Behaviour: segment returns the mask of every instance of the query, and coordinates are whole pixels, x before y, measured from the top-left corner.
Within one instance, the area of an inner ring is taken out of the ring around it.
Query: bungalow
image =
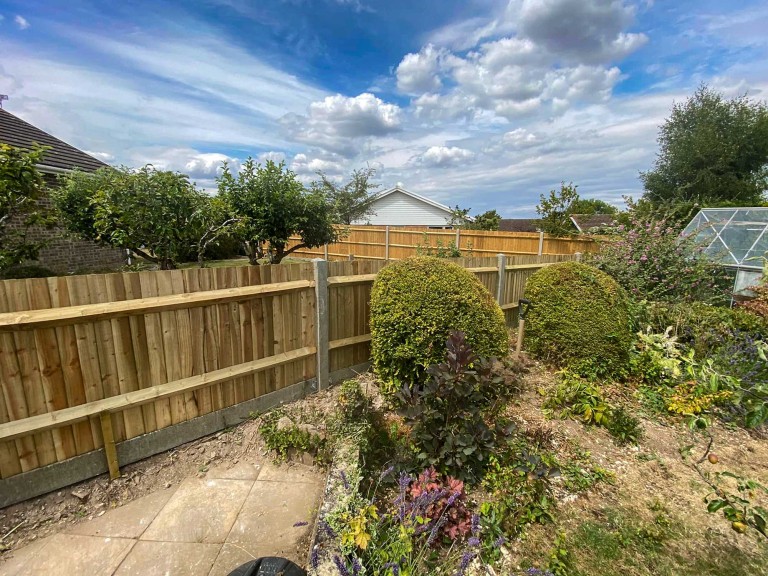
[[[30,149],[36,144],[47,148],[42,163],[37,166],[49,188],[57,186],[58,176],[75,170],[94,171],[108,165],[99,160],[13,115],[6,110],[0,108],[0,143],[23,149]],[[37,264],[58,273],[68,273],[118,267],[125,262],[125,255],[123,251],[74,238],[61,228],[48,229],[36,228],[29,232],[36,238],[46,239],[47,245],[40,252]],[[44,205],[50,205],[50,200],[46,198],[41,201]]]
[[[395,226],[426,226],[443,227],[448,226],[453,212],[449,207],[409,191],[399,186],[395,186],[378,194],[372,205],[373,214],[364,221],[356,222],[356,224],[388,225]]]

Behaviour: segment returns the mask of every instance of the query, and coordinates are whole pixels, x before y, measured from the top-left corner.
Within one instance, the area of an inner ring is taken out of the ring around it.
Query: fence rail
[[[556,238],[540,233],[527,233],[469,230],[437,230],[426,227],[364,226],[346,227],[347,234],[339,242],[318,248],[297,250],[295,254],[307,257],[321,257],[327,259],[348,259],[350,255],[364,260],[382,260],[401,259],[413,255],[422,249],[457,246],[465,256],[487,256],[502,253],[508,255],[531,255],[538,256],[597,252],[600,243],[590,238]],[[289,246],[293,246],[299,239],[295,236]]]
[[[384,261],[315,262],[270,266],[147,272],[2,281],[0,285],[0,489],[6,479],[103,448],[112,473],[118,474],[116,444],[201,417],[303,382],[314,381],[321,387],[327,385],[329,374],[364,363],[370,358],[369,302],[371,286]],[[536,269],[574,256],[475,257],[453,260],[474,273],[498,301],[510,319],[527,279]]]

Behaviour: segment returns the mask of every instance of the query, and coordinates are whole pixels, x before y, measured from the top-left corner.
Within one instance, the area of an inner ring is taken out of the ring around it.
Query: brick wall
[[[124,250],[117,249],[78,239],[61,227],[47,229],[40,227],[34,227],[28,231],[29,240],[36,241],[42,239],[47,242],[47,246],[40,251],[38,260],[34,262],[57,273],[71,273],[113,269],[126,264],[126,254]],[[46,183],[50,187],[57,185],[55,176],[44,174]],[[40,200],[40,204],[49,207],[53,206],[51,200],[46,197]],[[21,227],[21,221],[11,221],[10,227]]]

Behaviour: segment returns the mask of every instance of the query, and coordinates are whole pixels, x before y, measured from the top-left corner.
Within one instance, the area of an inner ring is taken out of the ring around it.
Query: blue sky
[[[494,207],[506,217],[534,216],[538,196],[564,181],[574,181],[582,195],[620,204],[622,195],[640,195],[639,171],[652,167],[658,129],[675,101],[684,100],[702,81],[730,96],[746,93],[756,99],[768,99],[768,5],[764,1],[558,0],[427,0],[422,2],[358,0],[217,0],[176,2],[28,1],[0,0],[0,92],[10,96],[6,109],[110,163],[137,166],[147,163],[188,173],[201,186],[212,190],[222,160],[236,166],[248,157],[282,160],[307,183],[320,171],[342,180],[354,168],[370,165],[378,170],[377,179],[384,189],[397,183],[445,204],[471,207],[474,214]]]

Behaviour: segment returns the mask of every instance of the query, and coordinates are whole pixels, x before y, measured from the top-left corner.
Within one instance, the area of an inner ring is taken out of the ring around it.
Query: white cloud
[[[446,55],[447,51],[436,49],[432,44],[428,44],[418,53],[409,53],[402,60],[396,69],[397,85],[398,89],[406,93],[422,93],[435,91],[441,88],[442,84],[438,74],[441,66],[440,59]]]
[[[359,140],[376,136],[381,136],[401,130],[401,110],[397,105],[386,103],[371,93],[364,93],[354,97],[346,97],[338,94],[310,104],[308,115],[289,114],[280,119],[283,125],[294,140],[316,146],[321,146],[327,150],[347,156],[353,155],[359,148]]]
[[[453,146],[449,147],[443,146],[432,146],[421,155],[415,158],[415,163],[424,164],[430,166],[440,166],[438,167],[452,166],[466,162],[474,158],[475,154],[469,150]]]
[[[29,28],[30,26],[29,22],[24,17],[20,15],[16,15],[14,19],[15,24],[17,25],[20,30],[25,30]]]

